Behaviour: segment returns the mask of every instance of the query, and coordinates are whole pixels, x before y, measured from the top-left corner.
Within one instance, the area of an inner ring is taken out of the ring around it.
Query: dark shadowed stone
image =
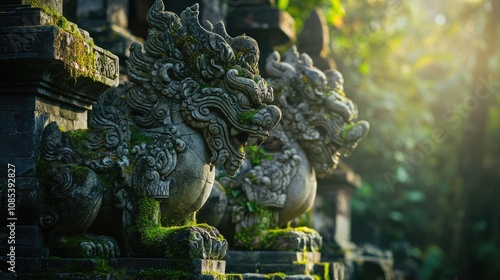
[[[269,251],[229,251],[226,255],[226,264],[228,273],[243,273],[247,272],[263,273],[267,274],[280,272],[288,274],[307,274],[313,270],[314,263],[320,261],[320,254],[318,253],[287,252]],[[260,277],[257,273],[255,277]]]
[[[315,66],[324,71],[337,68],[333,59],[329,56],[330,48],[329,44],[330,42],[329,28],[326,22],[326,18],[321,9],[317,8],[311,14],[307,20],[305,21],[303,31],[298,35],[297,44],[300,52],[304,52],[310,55],[314,62]]]
[[[16,223],[16,225],[31,225],[36,224],[39,216],[44,206],[38,202],[43,199],[43,189],[39,179],[27,177],[27,178],[18,177],[15,184],[16,192],[16,212],[15,210],[16,217],[21,218]],[[7,192],[5,188],[0,191],[0,199],[2,199],[2,208],[0,213],[0,217],[4,222],[7,217],[7,206],[3,203],[7,201]],[[2,185],[4,182],[0,181]]]
[[[0,6],[5,5],[29,5],[33,7],[45,7],[51,9],[53,9],[62,14],[63,10],[63,8],[62,10],[63,4],[61,0],[4,0],[0,2]]]

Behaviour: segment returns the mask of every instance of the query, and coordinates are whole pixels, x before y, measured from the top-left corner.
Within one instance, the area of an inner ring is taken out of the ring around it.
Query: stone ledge
[[[95,272],[99,267],[99,259],[93,258],[89,259],[75,258],[16,258],[16,271],[23,274],[40,273],[51,273],[55,272],[68,273],[88,273]],[[186,263],[182,260],[155,258],[113,258],[106,261],[110,268],[119,271],[124,271],[131,274],[138,273],[145,270],[151,270],[174,269],[178,268],[180,263]],[[225,261],[215,260],[208,260],[194,259],[187,271],[194,274],[207,274],[211,273],[224,274],[226,265]],[[16,250],[20,249],[22,247],[17,247]]]
[[[248,263],[271,264],[288,264],[296,262],[319,262],[321,258],[321,253],[317,252],[299,252],[277,251],[228,251],[226,255],[226,260],[228,263]]]

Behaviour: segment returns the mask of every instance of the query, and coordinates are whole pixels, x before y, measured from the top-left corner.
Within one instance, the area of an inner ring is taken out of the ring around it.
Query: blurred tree
[[[499,28],[499,0],[432,1],[388,0],[315,0],[311,1],[279,0],[277,5],[294,15],[300,29],[303,19],[316,7],[323,7],[331,28],[331,47],[334,58],[345,79],[345,91],[359,106],[360,118],[369,120],[372,128],[368,136],[346,161],[363,177],[364,183],[353,199],[353,241],[371,241],[377,245],[389,248],[392,242],[409,241],[415,248],[412,253],[422,261],[422,279],[452,279],[464,275],[464,279],[500,279],[500,270],[495,264],[500,263],[500,203],[495,202],[500,193],[500,98],[497,93],[500,85],[500,49],[497,44]],[[480,99],[489,93],[488,98]]]
[[[464,129],[458,171],[457,184],[463,194],[459,201],[459,207],[463,210],[463,214],[456,217],[458,225],[453,237],[452,259],[464,269],[461,276],[466,279],[498,279],[500,275],[500,268],[496,264],[500,263],[500,254],[498,230],[500,216],[497,199],[500,195],[498,175],[495,181],[494,176],[495,170],[491,170],[485,161],[488,154],[496,151],[495,147],[487,144],[493,135],[498,139],[498,134],[490,134],[488,130],[488,122],[491,129],[499,133],[498,119],[490,119],[490,108],[498,98],[495,94],[495,84],[500,85],[500,80],[498,76],[498,60],[500,56],[500,17],[500,0],[490,0],[482,38],[483,46],[477,49],[476,61],[472,74],[475,79],[464,107],[469,110]],[[494,110],[498,113],[498,102]],[[492,80],[494,76],[497,80]]]

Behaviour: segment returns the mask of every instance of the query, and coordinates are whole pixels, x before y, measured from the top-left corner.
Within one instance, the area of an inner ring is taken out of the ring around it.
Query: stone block
[[[14,280],[18,278],[17,275],[18,274],[12,273],[6,273],[0,272],[0,279],[7,280]]]
[[[306,274],[308,273],[310,269],[309,269],[307,264],[297,263],[293,264],[261,264],[257,267],[259,267],[259,273],[267,273],[265,274],[281,272],[288,274]]]
[[[15,156],[9,157],[7,156],[0,159],[0,167],[6,166],[9,164],[13,164],[16,168],[16,177],[35,177],[36,160],[33,156],[23,157],[19,156]],[[3,167],[0,171],[0,178],[6,179],[7,174],[7,169]],[[0,185],[2,182],[0,180]]]
[[[11,133],[16,134],[29,133],[33,133],[35,129],[35,116],[33,111],[16,111],[18,112],[13,112],[12,117],[13,115],[13,121],[11,122],[12,128]]]
[[[227,263],[239,263],[243,264],[254,263],[259,263],[260,255],[260,251],[234,251],[230,250],[232,251],[228,251],[225,257]]]
[[[246,280],[260,280],[269,279],[266,275],[255,273],[247,273],[243,274],[243,279]]]
[[[28,5],[38,7],[42,6],[48,8],[53,9],[62,14],[63,10],[63,4],[61,0],[3,0],[1,5]]]
[[[45,259],[49,257],[49,249],[44,247],[30,247],[16,246],[16,258],[38,258]],[[7,254],[10,247],[6,246],[0,246],[0,253],[2,256]]]
[[[287,275],[285,278],[285,280],[314,280],[315,278],[313,276],[309,275]]]
[[[284,264],[290,264],[294,262],[301,261],[301,256],[302,258],[303,253],[297,252],[291,252],[271,251],[267,252],[263,250],[260,254],[259,262],[269,264],[267,263]]]
[[[35,144],[33,140],[35,134],[31,133],[14,134],[6,133],[0,133],[0,143],[2,143],[2,147],[0,149],[0,157],[28,157],[33,156],[33,152],[35,149]]]
[[[36,226],[16,226],[15,233],[16,233],[15,246],[22,246],[41,247],[43,244],[43,237],[42,232],[40,227]],[[7,237],[9,233],[10,229],[5,227],[0,227],[0,236]]]
[[[237,264],[231,263],[227,263],[226,271],[229,273],[244,273],[255,272],[259,271],[259,265],[254,263],[255,264],[241,263]]]
[[[21,178],[17,177],[15,182],[16,186],[16,204],[15,217],[23,217],[16,222],[17,226],[24,225],[36,225],[41,214],[43,206],[38,202],[42,200],[44,193],[43,187],[39,179],[35,178]],[[7,207],[1,207],[0,216],[2,223],[7,219]],[[6,189],[3,189],[0,193],[0,198],[2,202],[6,201]]]
[[[31,94],[15,93],[10,91],[8,87],[4,87],[4,84],[0,89],[0,111],[33,111],[35,108],[35,96]]]
[[[208,260],[196,259],[192,261],[193,267],[193,272],[196,274],[201,274],[205,273],[214,272],[225,273],[226,265],[226,261]]]
[[[16,261],[16,271],[19,273],[48,273],[57,271],[66,272],[77,271],[81,273],[90,273],[96,270],[97,264],[97,259],[57,259],[27,258],[18,258]]]
[[[75,110],[70,110],[62,108],[60,108],[60,116],[65,119],[70,120],[77,120],[78,118],[78,112],[73,111]]]
[[[130,272],[138,272],[142,270],[159,269],[165,269],[167,263],[166,259],[160,258],[115,258],[109,260],[109,265],[114,269],[118,270],[125,269]]]
[[[224,280],[244,280],[243,275],[241,274],[225,274],[224,277],[225,277]]]
[[[219,276],[208,274],[204,274],[200,275],[196,275],[194,276],[194,280],[224,280],[223,276]]]
[[[123,275],[115,275],[108,273],[93,273],[91,274],[73,273],[49,272],[51,273],[30,273],[22,274],[22,279],[27,280],[52,279],[50,280],[119,280],[123,279]]]

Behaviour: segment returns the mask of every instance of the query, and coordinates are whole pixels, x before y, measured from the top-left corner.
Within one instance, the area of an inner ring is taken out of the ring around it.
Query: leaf
[[[247,205],[249,212],[253,213],[254,211],[255,213],[255,209],[254,207],[250,201],[247,201],[246,205]]]
[[[237,198],[241,192],[241,190],[231,190],[231,193],[232,197]]]
[[[425,196],[423,192],[418,190],[415,190],[407,192],[406,197],[409,201],[415,202],[419,202],[425,200]]]
[[[404,216],[401,212],[395,211],[391,211],[389,214],[390,219],[391,219],[398,222],[404,220]]]
[[[278,0],[278,2],[277,7],[281,10],[286,10],[289,5],[289,0]]]

